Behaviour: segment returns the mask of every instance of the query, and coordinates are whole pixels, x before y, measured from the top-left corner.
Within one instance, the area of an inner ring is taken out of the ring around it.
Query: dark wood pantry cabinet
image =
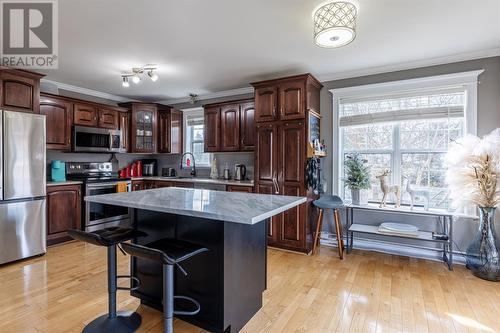
[[[81,207],[82,203],[81,196],[81,185],[56,185],[56,186],[47,186],[46,210],[47,208],[47,244],[50,245],[70,240],[72,239],[67,234],[67,230],[72,229],[81,229]]]
[[[205,152],[223,152],[254,151],[254,137],[255,133],[254,116],[254,104],[252,99],[240,100],[214,104],[209,104],[204,106],[205,142]]]
[[[272,246],[307,253],[311,251],[312,244],[311,229],[311,223],[315,214],[311,202],[315,197],[305,184],[305,167],[307,160],[307,141],[308,114],[313,111],[319,114],[319,93],[322,86],[316,79],[309,74],[254,83],[255,91],[255,115],[256,125],[254,173],[255,185],[255,192],[263,194],[298,196],[308,197],[308,202],[291,209],[272,218],[268,226],[268,244]]]

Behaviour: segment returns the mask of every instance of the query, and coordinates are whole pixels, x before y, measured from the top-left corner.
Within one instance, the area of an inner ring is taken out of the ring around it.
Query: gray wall
[[[328,192],[332,192],[332,157],[337,158],[333,153],[333,123],[333,107],[332,94],[328,91],[331,89],[386,82],[438,75],[475,70],[484,69],[483,73],[479,76],[478,96],[477,133],[481,136],[500,126],[500,57],[487,58],[427,67],[353,78],[324,82],[324,87],[321,92],[321,112],[322,116],[321,129],[321,134],[327,146],[329,157],[322,159],[322,165],[328,185]],[[477,229],[477,223],[471,220],[460,219],[455,224],[454,238],[456,243],[455,250],[464,251],[470,242]],[[377,225],[382,221],[398,221],[398,216],[381,213],[371,214],[360,214],[354,219],[363,223]],[[405,217],[405,221],[415,224],[422,228],[428,229],[437,223],[435,219],[409,218]],[[324,231],[332,232],[331,216],[327,214],[324,221]],[[391,248],[387,246],[387,252],[392,252]],[[497,226],[500,219],[497,213]],[[422,252],[422,256],[429,257]]]

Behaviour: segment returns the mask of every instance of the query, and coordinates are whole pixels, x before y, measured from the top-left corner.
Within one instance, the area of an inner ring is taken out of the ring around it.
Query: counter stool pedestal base
[[[95,319],[87,325],[81,333],[130,333],[134,332],[138,329],[141,324],[141,317],[138,313],[134,312],[118,312],[115,318],[110,318],[108,314],[99,317]]]

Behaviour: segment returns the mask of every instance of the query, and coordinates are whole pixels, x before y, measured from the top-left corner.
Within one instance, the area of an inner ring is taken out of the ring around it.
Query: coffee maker
[[[235,167],[234,176],[234,180],[240,181],[244,181],[246,178],[246,166],[242,164],[236,164]]]

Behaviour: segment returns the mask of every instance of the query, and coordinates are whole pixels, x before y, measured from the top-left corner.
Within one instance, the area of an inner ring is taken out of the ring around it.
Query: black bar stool
[[[107,247],[108,289],[108,314],[99,317],[95,319],[87,325],[82,332],[87,333],[103,332],[104,333],[118,332],[123,333],[135,332],[141,323],[141,316],[135,312],[116,312],[116,294],[117,290],[135,290],[139,288],[140,282],[137,278],[130,276],[118,276],[117,271],[116,254],[117,244],[142,236],[146,236],[146,234],[130,228],[111,227],[91,232],[86,232],[79,230],[69,230],[68,233],[72,238],[95,245]],[[121,287],[117,287],[117,278],[129,278],[136,282],[136,286],[131,288]]]
[[[190,242],[173,239],[162,239],[142,246],[141,245],[126,243],[121,244],[123,250],[133,256],[144,259],[155,261],[163,265],[163,306],[164,328],[164,333],[173,333],[173,315],[196,315],[200,310],[200,304],[195,300],[186,296],[178,296],[174,295],[174,264],[178,267],[183,274],[187,276],[187,272],[178,264],[200,253],[208,251],[208,249]],[[191,311],[174,311],[174,299],[182,299],[190,302],[195,305],[195,310]]]

